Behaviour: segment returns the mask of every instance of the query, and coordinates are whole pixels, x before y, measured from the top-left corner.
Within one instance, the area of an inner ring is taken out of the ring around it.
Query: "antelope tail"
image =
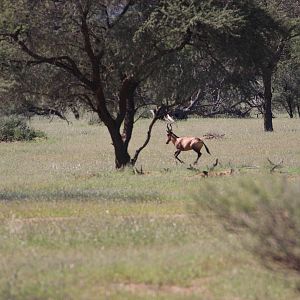
[[[211,154],[208,148],[204,142],[203,143],[204,145],[207,153],[211,155]]]

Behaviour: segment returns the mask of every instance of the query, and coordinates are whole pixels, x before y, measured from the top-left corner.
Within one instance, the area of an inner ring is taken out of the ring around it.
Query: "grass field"
[[[187,169],[197,156],[191,152],[180,154],[186,165],[176,165],[173,157],[174,145],[165,145],[166,135],[164,122],[156,124],[150,144],[141,155],[136,167],[143,167],[145,175],[137,175],[130,169],[114,171],[113,149],[105,126],[88,125],[86,121],[74,121],[71,126],[61,121],[33,120],[30,125],[47,133],[49,139],[23,143],[0,143],[0,299],[213,299],[254,299],[284,299],[291,300],[300,299],[300,281],[297,273],[282,267],[267,268],[241,241],[241,235],[226,230],[214,214],[198,205],[212,187],[236,190],[241,193],[239,186],[240,180],[257,181],[269,191],[275,189],[279,181],[296,188],[300,182],[300,123],[298,119],[276,118],[274,122],[275,132],[263,133],[261,119],[192,119],[178,124],[173,131],[178,135],[194,135],[201,136],[208,132],[225,134],[225,138],[208,140],[207,144],[212,154],[203,153],[196,170]],[[235,169],[232,176],[204,178],[199,174],[215,162],[217,157],[220,163],[216,170]],[[149,120],[143,120],[136,125],[131,146],[131,154],[144,140]],[[283,168],[271,174],[267,158],[277,163],[283,159]],[[249,235],[248,244],[252,242]]]

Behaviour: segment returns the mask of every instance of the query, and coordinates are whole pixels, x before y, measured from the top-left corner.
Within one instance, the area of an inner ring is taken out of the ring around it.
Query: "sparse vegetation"
[[[182,153],[186,165],[177,165],[172,156],[174,149],[165,144],[166,132],[165,123],[157,122],[150,145],[142,155],[137,168],[143,167],[143,175],[138,175],[130,168],[117,172],[111,164],[113,155],[109,137],[104,127],[89,126],[85,120],[68,125],[63,121],[32,120],[33,127],[46,132],[49,138],[38,143],[0,143],[0,168],[5,171],[0,174],[0,299],[78,299],[233,299],[294,300],[299,298],[299,280],[296,274],[280,264],[276,271],[265,267],[253,253],[245,248],[245,244],[255,247],[257,238],[243,229],[239,233],[226,231],[218,218],[204,207],[194,205],[195,193],[202,204],[207,194],[212,197],[211,191],[227,191],[227,185],[236,192],[243,192],[241,207],[262,201],[251,194],[251,190],[240,185],[241,180],[251,186],[248,176],[255,177],[259,186],[273,187],[270,192],[280,191],[282,180],[286,180],[287,199],[294,199],[289,191],[300,182],[298,142],[295,138],[300,131],[298,119],[277,118],[278,131],[268,134],[261,132],[260,120],[196,119],[177,124],[176,132],[181,135],[189,134],[202,136],[207,132],[223,132],[224,138],[207,140],[212,156],[202,156],[196,168],[205,171],[219,158],[219,163],[214,172],[232,168],[236,171],[232,176],[204,178],[195,170],[187,169],[194,158],[194,153]],[[148,121],[142,119],[137,126],[133,147],[141,143]],[[283,167],[271,174],[267,157],[276,162],[284,159]],[[261,138],[266,141],[260,146]]]
[[[251,251],[260,256],[265,264],[275,263],[291,269],[300,272],[300,202],[299,197],[300,191],[299,186],[291,184],[286,179],[270,177],[264,178],[259,176],[254,180],[248,177],[243,178],[234,184],[222,184],[217,186],[210,183],[204,188],[204,192],[197,196],[196,199],[202,214],[204,207],[210,208],[224,223],[229,230],[234,230],[240,233],[241,236],[250,233],[255,241],[254,245],[249,245],[246,238],[244,240],[246,248]]]
[[[290,300],[300,299],[300,204],[299,200],[300,166],[300,101],[300,2],[291,0],[250,0],[244,1],[198,0],[140,0],[74,0],[62,1],[0,0],[0,117],[0,143],[0,300],[105,299]],[[177,165],[174,156],[174,147],[166,145],[166,129],[176,148]],[[203,155],[203,145],[209,155]],[[177,135],[186,139],[176,140]]]
[[[4,142],[25,141],[29,141],[33,140],[37,138],[45,138],[46,136],[42,131],[33,129],[28,126],[25,120],[19,117],[13,117],[15,116],[11,117],[4,117],[0,119],[0,142]]]

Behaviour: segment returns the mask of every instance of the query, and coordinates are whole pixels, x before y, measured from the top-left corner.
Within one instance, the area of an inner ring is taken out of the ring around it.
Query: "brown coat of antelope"
[[[172,129],[172,125],[167,124],[167,139],[166,144],[167,144],[171,141],[175,146],[177,150],[174,154],[175,158],[176,159],[182,163],[184,163],[178,156],[181,152],[182,151],[186,151],[193,150],[198,154],[197,158],[194,163],[194,164],[198,164],[197,163],[202,154],[200,151],[204,144],[204,146],[208,154],[210,154],[210,152],[208,148],[205,144],[203,140],[197,137],[179,137],[175,134],[173,133]]]

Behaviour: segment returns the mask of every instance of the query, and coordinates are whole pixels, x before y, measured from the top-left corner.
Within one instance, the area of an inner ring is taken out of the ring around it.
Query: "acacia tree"
[[[69,79],[65,88],[72,94],[83,102],[98,115],[108,129],[111,137],[115,152],[115,165],[119,168],[129,163],[131,159],[127,149],[132,135],[134,116],[134,93],[139,85],[164,55],[183,48],[188,38],[187,33],[178,38],[178,42],[174,47],[157,49],[156,41],[150,40],[139,41],[137,36],[142,26],[157,6],[156,1],[144,1],[143,4],[138,4],[133,1],[122,2],[110,5],[103,1],[86,0],[82,1],[48,1],[20,1],[14,4],[7,3],[7,9],[13,12],[14,17],[7,28],[8,21],[2,23],[2,36],[11,44],[21,60],[33,69],[40,68],[42,64],[47,64],[49,69],[45,71],[45,78],[52,67],[61,69]],[[123,132],[120,130],[123,123]]]
[[[204,1],[200,3],[196,1],[158,1],[154,0],[142,1],[129,0],[125,1],[76,0],[60,1],[50,0],[38,1],[20,0],[12,2],[5,0],[0,4],[3,12],[0,21],[1,43],[9,43],[11,50],[5,60],[12,64],[20,64],[32,72],[44,68],[44,76],[48,79],[48,74],[58,69],[62,75],[65,86],[57,86],[70,98],[69,105],[79,102],[95,112],[108,129],[114,147],[116,168],[120,168],[131,162],[135,162],[140,151],[149,141],[151,129],[158,116],[151,122],[145,143],[132,158],[128,152],[128,146],[132,136],[136,109],[135,94],[137,90],[149,77],[157,72],[166,57],[183,49],[191,39],[191,29],[199,23],[210,23],[214,29],[225,27],[231,23],[236,22],[235,11],[227,10],[225,1]],[[218,15],[223,15],[226,22],[216,22]],[[162,114],[163,106],[157,111]]]
[[[261,60],[257,59],[255,63],[258,70],[259,70],[263,80],[264,88],[264,125],[265,131],[273,131],[272,116],[272,92],[273,88],[272,85],[275,73],[279,63],[283,58],[285,53],[288,49],[289,45],[293,39],[299,36],[300,24],[300,6],[298,1],[293,1],[289,0],[285,1],[275,0],[258,0],[260,7],[268,13],[274,21],[266,24],[275,30],[261,36],[264,40],[264,52]]]
[[[255,86],[257,82],[262,82],[263,92],[259,93],[262,101],[262,111],[264,119],[264,127],[265,131],[273,131],[272,114],[272,86],[274,73],[285,52],[290,41],[299,34],[299,4],[292,1],[268,0],[243,0],[228,2],[228,8],[237,10],[243,19],[239,27],[234,30],[224,32],[211,30],[206,32],[213,37],[208,39],[201,29],[195,32],[196,38],[194,44],[196,48],[206,51],[209,56],[232,78],[240,78],[236,81],[244,86],[247,82],[249,87]],[[208,41],[212,42],[204,50],[202,45]]]
[[[248,26],[247,34],[250,41],[247,48],[247,53],[249,54],[250,62],[254,67],[255,74],[262,79],[264,89],[263,96],[263,105],[264,127],[265,131],[273,131],[273,126],[272,117],[273,119],[272,109],[273,87],[274,75],[279,64],[293,39],[299,35],[299,14],[300,10],[299,3],[293,1],[267,0],[257,0],[253,2],[258,6],[254,10],[255,14],[249,14],[248,17],[250,24],[258,24],[261,26]]]

